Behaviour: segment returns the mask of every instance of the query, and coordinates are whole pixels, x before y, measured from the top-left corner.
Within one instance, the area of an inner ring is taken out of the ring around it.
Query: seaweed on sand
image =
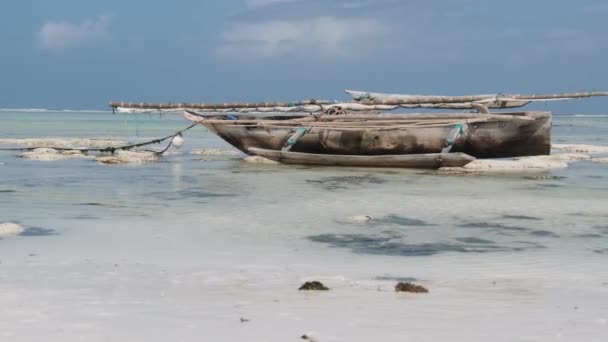
[[[425,287],[408,282],[399,282],[395,287],[395,291],[398,292],[421,293],[428,293],[429,291]]]
[[[310,282],[305,282],[299,289],[301,292],[302,290],[309,291],[327,291],[330,289],[319,281],[308,281]]]

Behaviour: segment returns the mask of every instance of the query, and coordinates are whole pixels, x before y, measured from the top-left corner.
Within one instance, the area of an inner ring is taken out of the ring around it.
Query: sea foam
[[[562,169],[568,167],[568,163],[581,160],[588,160],[591,158],[589,155],[577,153],[566,153],[544,156],[535,156],[501,160],[491,159],[478,159],[462,167],[451,167],[439,168],[440,172],[451,173],[473,173],[496,172],[512,172],[545,171],[555,169]]]
[[[33,147],[45,147],[68,148],[101,148],[118,146],[126,143],[124,141],[113,139],[95,139],[73,138],[45,138],[37,139],[28,138],[24,139],[0,139],[0,144],[15,145]]]
[[[552,144],[552,148],[564,151],[571,152],[594,153],[608,153],[608,146],[602,145],[575,144]]]
[[[52,148],[38,148],[31,151],[24,152],[19,157],[30,160],[45,161],[52,161],[72,159],[91,159],[95,157],[87,155],[80,151],[76,150],[59,151]]]
[[[201,149],[197,149],[193,150],[190,152],[191,154],[202,155],[214,156],[229,155],[236,155],[240,154],[240,152],[235,150],[229,150],[210,148],[205,148]]]
[[[608,166],[608,157],[604,158],[593,158],[592,161],[596,163],[605,164],[607,164]]]

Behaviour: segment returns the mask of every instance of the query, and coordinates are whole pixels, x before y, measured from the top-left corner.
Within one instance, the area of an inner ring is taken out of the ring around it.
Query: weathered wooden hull
[[[340,155],[397,155],[439,153],[445,145],[450,132],[458,121],[466,126],[465,133],[454,142],[451,152],[461,152],[477,158],[498,158],[550,154],[551,124],[551,114],[546,112],[523,112],[500,115],[474,114],[446,114],[446,118],[455,120],[446,124],[445,120],[435,123],[440,115],[411,115],[405,120],[406,124],[386,123],[387,118],[396,116],[381,116],[386,121],[376,120],[362,120],[326,122],[316,122],[289,120],[266,120],[258,122],[254,120],[204,120],[200,122],[229,143],[247,154],[251,154],[248,148],[255,147],[268,150],[280,150],[298,128],[305,127],[309,131],[293,145],[292,152]]]
[[[414,168],[436,169],[442,167],[462,167],[476,159],[463,153],[443,153],[421,154],[395,155],[378,155],[374,156],[352,155],[338,155],[318,154],[270,150],[255,148],[249,148],[249,152],[262,157],[282,163],[287,164],[329,166],[373,167]]]

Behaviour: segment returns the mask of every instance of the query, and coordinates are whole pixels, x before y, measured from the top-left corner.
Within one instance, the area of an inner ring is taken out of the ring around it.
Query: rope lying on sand
[[[139,143],[113,147],[113,146],[102,148],[69,148],[63,147],[41,146],[14,148],[0,148],[0,151],[32,151],[41,148],[50,148],[59,151],[79,151],[84,153],[91,152],[113,153],[122,150],[130,150],[134,148],[154,144],[159,144],[166,140],[171,139],[170,143],[161,151],[144,150],[146,151],[155,153],[157,155],[161,155],[167,151],[173,144],[173,138],[180,136],[185,132],[198,125],[200,123],[195,123],[168,136],[161,138]]]

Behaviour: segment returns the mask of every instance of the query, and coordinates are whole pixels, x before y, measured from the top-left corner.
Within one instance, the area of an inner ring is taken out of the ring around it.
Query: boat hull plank
[[[350,126],[346,124],[332,126],[322,125],[317,126],[304,123],[270,123],[266,122],[259,124],[247,122],[217,121],[200,122],[229,143],[247,154],[251,154],[249,148],[254,147],[270,150],[280,150],[299,127],[306,127],[310,129],[290,150],[294,152],[336,155],[397,155],[439,153],[443,149],[450,131],[454,128],[454,124],[428,122],[421,120],[419,124],[406,126],[374,126],[373,121],[369,122],[370,127],[360,126]],[[477,158],[501,158],[550,154],[551,117],[549,113],[532,113],[532,115],[517,117],[507,120],[492,119],[467,123],[465,132],[453,145],[451,152],[461,152]]]

